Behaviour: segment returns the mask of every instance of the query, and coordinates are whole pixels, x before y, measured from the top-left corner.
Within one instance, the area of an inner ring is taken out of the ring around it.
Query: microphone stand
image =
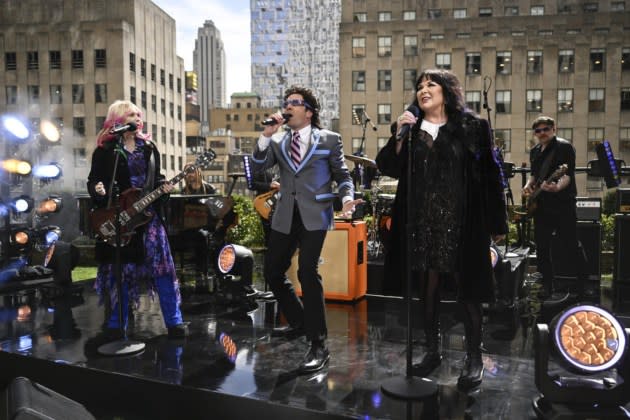
[[[411,306],[412,282],[411,251],[413,244],[412,215],[414,207],[412,180],[413,180],[413,164],[412,129],[410,129],[407,136],[407,162],[406,175],[407,179],[406,192],[406,196],[407,200],[406,205],[406,265],[405,269],[406,287],[406,293],[405,300],[407,316],[406,373],[405,377],[395,377],[388,379],[381,384],[381,388],[384,393],[392,397],[407,400],[423,400],[435,396],[437,393],[438,388],[436,383],[427,378],[414,377],[412,374],[412,325]]]
[[[120,155],[123,151],[123,135],[119,133],[114,151],[115,158],[111,181],[109,186],[110,196],[108,200],[108,209],[113,204],[115,207],[115,239],[114,262],[114,273],[117,287],[119,327],[122,338],[102,345],[98,347],[97,352],[103,355],[112,356],[124,356],[143,352],[146,346],[144,342],[128,339],[126,328],[126,319],[123,319],[123,294],[122,290],[123,284],[122,278],[121,247],[122,243],[121,236],[120,211],[120,196],[119,187],[116,180],[117,171]]]

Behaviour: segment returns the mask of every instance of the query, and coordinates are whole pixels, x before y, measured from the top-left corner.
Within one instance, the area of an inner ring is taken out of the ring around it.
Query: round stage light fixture
[[[47,181],[59,179],[62,174],[62,169],[60,165],[56,162],[52,162],[48,164],[37,165],[33,169],[33,176],[40,179]]]
[[[13,210],[17,213],[29,213],[32,209],[34,204],[34,200],[30,197],[26,195],[22,195],[15,198],[11,201],[11,206]]]
[[[562,358],[571,368],[587,373],[599,372],[612,368],[622,359],[626,350],[626,336],[623,328],[614,316],[602,308],[591,305],[577,305],[558,315],[556,319],[552,322],[554,343]]]
[[[9,115],[5,115],[0,118],[2,129],[3,134],[10,140],[19,142],[23,142],[29,139],[31,135],[31,131],[28,124],[27,124],[21,119],[15,116]]]
[[[222,274],[240,275],[242,283],[251,284],[253,273],[253,252],[248,248],[241,245],[233,244],[227,244],[220,251],[217,259],[218,269]]]
[[[218,264],[218,268],[221,273],[226,274],[230,272],[234,266],[236,262],[236,251],[233,244],[229,244],[224,246],[219,253],[217,262]]]
[[[37,209],[37,213],[40,215],[54,213],[58,213],[62,208],[62,198],[55,195],[51,195],[45,199],[40,202]]]
[[[19,175],[25,176],[30,174],[32,169],[31,164],[27,161],[16,159],[6,159],[1,162],[1,167],[7,172]]]
[[[61,138],[61,132],[57,126],[57,125],[52,122],[48,120],[42,120],[39,127],[41,137],[49,143],[54,144],[59,142]]]

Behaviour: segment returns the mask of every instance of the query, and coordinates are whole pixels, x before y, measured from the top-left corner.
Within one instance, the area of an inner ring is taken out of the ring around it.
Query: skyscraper
[[[195,49],[193,53],[193,67],[198,79],[198,103],[200,107],[202,132],[207,130],[208,124],[208,109],[215,107],[223,107],[225,103],[226,93],[225,62],[226,62],[224,46],[219,31],[211,20],[207,20],[204,24],[198,31],[198,37],[195,42]]]
[[[321,108],[320,117],[323,127],[331,129],[331,120],[338,118],[339,104],[339,25],[341,18],[341,2],[337,0],[303,0],[299,1],[277,0],[251,2],[252,90],[261,97],[263,107],[279,107],[285,89],[293,84],[301,85],[312,89],[320,101]]]

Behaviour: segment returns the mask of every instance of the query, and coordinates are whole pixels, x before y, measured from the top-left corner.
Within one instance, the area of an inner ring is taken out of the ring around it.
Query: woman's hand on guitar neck
[[[270,184],[270,188],[273,189],[279,190],[280,188],[280,183],[276,181],[272,181]]]

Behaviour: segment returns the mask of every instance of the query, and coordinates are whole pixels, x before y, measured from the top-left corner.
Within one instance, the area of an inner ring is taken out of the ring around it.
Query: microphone
[[[373,124],[370,118],[365,110],[362,111],[365,118],[365,122],[368,123],[370,123],[370,125],[374,131],[377,131],[377,127]]]
[[[262,121],[261,124],[265,126],[274,125],[278,124],[278,123],[275,119],[271,118],[269,118]],[[283,113],[282,115],[283,119],[282,124],[286,123],[292,116],[292,114]]]
[[[117,135],[130,131],[134,131],[138,128],[137,127],[136,123],[132,122],[129,123],[121,126],[114,126],[111,130],[110,128],[109,134],[113,135]]]
[[[411,128],[411,124],[405,124],[401,129],[399,134],[396,136],[396,140],[400,140],[406,137],[407,137],[408,134]],[[417,119],[420,115],[420,111],[418,107],[412,104],[407,109],[407,111],[411,112]]]

